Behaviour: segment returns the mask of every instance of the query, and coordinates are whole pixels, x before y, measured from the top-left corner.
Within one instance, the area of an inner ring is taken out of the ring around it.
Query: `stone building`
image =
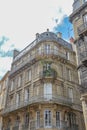
[[[3,77],[0,81],[0,130],[2,130],[3,122],[2,112],[5,107],[6,101],[6,99],[8,87],[9,78],[8,80],[9,72],[9,70]]]
[[[61,33],[58,33],[58,36],[47,29],[47,32],[45,32],[41,34],[36,33],[36,39],[30,44],[20,52],[16,50],[14,51],[14,55],[10,74],[9,75],[10,80],[7,98],[5,110],[4,108],[3,113],[3,130],[36,130],[34,129],[43,130],[53,130],[51,129],[58,130],[84,130],[84,124],[82,111],[80,99],[80,94],[78,90],[79,85],[78,84],[78,77],[76,61],[76,55],[73,49],[72,50],[72,45],[61,38]]]
[[[86,129],[87,130],[87,0],[74,0],[73,7],[73,12],[70,17],[70,21],[72,22],[74,29],[75,38],[75,42],[74,43],[76,44],[77,50],[78,68],[79,72],[80,83],[82,87],[80,89],[81,93],[81,97],[83,109],[84,117],[85,121]]]

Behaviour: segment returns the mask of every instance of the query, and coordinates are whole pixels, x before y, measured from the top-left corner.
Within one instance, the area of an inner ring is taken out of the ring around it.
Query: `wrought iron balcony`
[[[23,128],[20,130],[29,130],[29,123],[24,123],[21,128]]]
[[[87,93],[87,81],[82,81],[80,88],[80,91],[82,94]]]
[[[50,121],[50,122],[45,121],[42,119],[38,120],[40,121],[34,120],[36,121],[30,121],[28,125],[24,124],[19,126],[15,126],[11,129],[10,128],[8,129],[4,129],[6,130],[31,130],[44,129],[49,129],[62,130],[78,130],[78,125],[76,124],[71,124],[70,128],[67,124],[68,124],[67,121],[62,121],[60,120],[56,122],[57,121],[51,120]]]
[[[86,33],[87,35],[87,22],[84,23],[80,26],[78,28],[78,34],[80,35]]]
[[[87,51],[85,51],[80,54],[80,59],[82,63],[86,66],[87,66]]]
[[[48,69],[44,71],[40,72],[40,78],[52,78],[53,79],[57,77],[57,72],[54,70],[50,68],[51,69]]]
[[[19,126],[15,126],[11,129],[14,130],[19,130]]]
[[[10,126],[9,128],[4,129],[6,130],[10,130]],[[2,130],[3,130],[3,129],[2,128]]]
[[[72,100],[67,97],[60,96],[56,94],[43,94],[45,95],[40,95],[32,97],[29,98],[29,99],[21,101],[17,104],[10,105],[6,107],[3,111],[3,114],[5,114],[19,109],[27,106],[32,104],[39,103],[45,103],[49,102],[53,103],[51,102],[55,103],[68,106],[72,106]]]
[[[46,49],[48,50],[44,49],[42,49],[38,51],[34,53],[34,54],[27,58],[27,60],[23,61],[18,65],[12,68],[11,73],[10,71],[10,75],[14,73],[19,70],[21,70],[24,66],[28,66],[32,64],[30,63],[34,63],[36,60],[44,58],[55,58],[62,59],[60,58],[68,60],[67,59],[66,54],[64,54],[64,53],[59,51],[55,49]]]
[[[56,122],[57,121],[51,120],[49,121],[51,122],[46,122],[43,120],[38,121],[40,122],[34,121],[30,122],[30,130],[39,129],[43,128],[46,129],[51,128],[49,129],[53,129],[57,130],[55,129],[62,130],[78,130],[78,125],[76,124],[71,124],[70,128],[68,125],[68,122],[66,121],[62,121],[60,120]]]

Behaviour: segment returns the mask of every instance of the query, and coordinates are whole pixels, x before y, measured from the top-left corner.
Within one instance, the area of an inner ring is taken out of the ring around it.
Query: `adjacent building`
[[[87,0],[74,0],[73,7],[73,12],[70,17],[70,21],[71,21],[74,27],[75,41],[75,43],[77,47],[77,53],[78,67],[79,73],[80,83],[82,87],[80,89],[81,93],[81,97],[83,109],[84,117],[85,121],[86,129],[87,130]]]
[[[5,107],[7,94],[8,87],[8,83],[9,79],[8,80],[9,74],[9,70],[3,77],[0,81],[0,130],[2,130],[3,125],[3,121],[2,112]]]
[[[3,111],[3,130],[37,130],[35,129],[42,130],[53,130],[51,129],[58,130],[84,130],[84,125],[83,116],[80,99],[80,94],[78,90],[79,85],[78,84],[78,77],[76,59],[76,55],[73,49],[71,44],[62,39],[61,34],[62,33],[58,33],[58,36],[47,29],[47,31],[41,34],[36,33],[36,39],[30,44],[20,52],[16,50],[14,51],[14,55],[10,74],[9,75],[9,86],[7,96],[6,105]]]

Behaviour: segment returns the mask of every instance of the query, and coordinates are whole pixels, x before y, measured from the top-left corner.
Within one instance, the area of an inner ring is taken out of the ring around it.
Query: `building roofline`
[[[72,24],[73,19],[77,13],[78,15],[79,13],[83,8],[87,7],[87,2],[86,2],[82,5],[69,16],[69,19]]]
[[[38,38],[37,38],[26,47],[21,51],[20,50],[19,54],[17,54],[13,60],[14,63],[16,61],[23,56],[25,54],[39,43],[43,41],[44,41],[44,39],[48,40],[46,39],[50,40],[50,37],[52,41],[53,40],[57,42],[59,42],[59,44],[65,47],[67,47],[67,48],[72,50],[72,45],[68,42],[63,39],[58,37],[55,33],[51,32],[44,32],[40,34],[39,34]],[[49,36],[43,37],[43,35],[47,34],[48,33],[51,35]],[[65,43],[66,44],[61,44],[61,43]],[[53,37],[51,37],[52,34]]]
[[[7,71],[1,79],[0,82],[2,82],[6,77],[9,73],[11,71]]]

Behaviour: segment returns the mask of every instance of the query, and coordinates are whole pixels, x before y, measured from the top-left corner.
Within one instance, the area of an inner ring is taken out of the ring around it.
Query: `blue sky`
[[[73,25],[70,23],[69,18],[68,16],[64,16],[64,17],[61,23],[55,26],[54,26],[53,30],[56,34],[59,30],[59,32],[62,32],[62,36],[65,40],[69,40],[69,38],[74,36],[73,31]]]
[[[35,39],[35,34],[44,32],[48,28],[50,29],[48,30],[55,32],[55,33],[60,32],[61,32],[64,39],[68,41],[71,36],[73,36],[73,29],[72,25],[69,21],[69,20],[68,16],[71,14],[72,10],[72,6],[73,0],[68,1],[68,0],[45,0],[44,1],[38,0],[37,1],[33,0],[17,0],[13,1],[11,0],[5,1],[7,0],[1,0],[0,3],[0,78],[10,69],[12,61],[13,52],[14,48],[17,48],[19,50],[23,49],[25,47]],[[68,7],[67,9],[67,5],[68,3]]]

